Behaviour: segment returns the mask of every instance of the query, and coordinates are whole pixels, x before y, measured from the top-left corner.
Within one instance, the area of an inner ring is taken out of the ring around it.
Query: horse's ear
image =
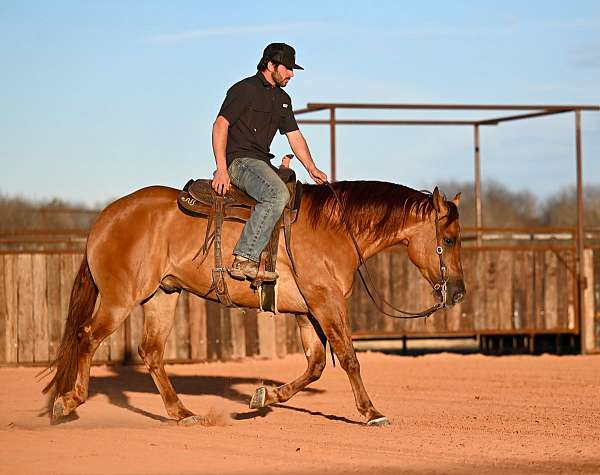
[[[460,203],[461,196],[461,192],[458,192],[452,200],[453,203],[458,207]]]
[[[445,202],[445,197],[439,190],[437,186],[436,186],[432,194],[433,204],[438,214],[439,218],[445,217],[448,213],[448,208]]]

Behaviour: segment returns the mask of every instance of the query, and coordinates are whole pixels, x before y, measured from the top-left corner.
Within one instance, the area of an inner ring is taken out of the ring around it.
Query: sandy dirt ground
[[[89,400],[77,410],[77,419],[51,427],[47,418],[39,415],[44,403],[35,375],[39,368],[0,368],[0,473],[21,474],[171,474],[216,473],[228,474],[379,473],[600,473],[600,356],[493,357],[440,354],[412,358],[362,352],[359,356],[364,382],[376,407],[390,418],[390,427],[365,427],[357,413],[345,372],[328,364],[322,379],[286,403],[254,412],[247,408],[249,397],[260,383],[275,385],[291,380],[305,369],[304,356],[296,355],[272,361],[250,359],[239,362],[168,366],[168,371],[184,403],[195,412],[228,418],[224,425],[181,427],[166,417],[162,401],[144,367],[93,367]]]

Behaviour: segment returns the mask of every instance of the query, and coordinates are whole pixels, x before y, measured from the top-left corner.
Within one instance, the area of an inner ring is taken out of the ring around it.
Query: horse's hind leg
[[[138,350],[140,355],[147,366],[163,400],[168,415],[184,424],[189,424],[199,422],[200,418],[186,408],[179,399],[165,371],[163,358],[166,341],[173,325],[175,310],[179,293],[167,293],[159,289],[154,296],[143,305],[144,311],[144,331],[142,341]]]
[[[319,379],[322,373],[326,363],[326,354],[325,350],[326,338],[318,323],[313,318],[306,315],[296,315],[297,321],[300,330],[301,338],[308,365],[306,371],[299,377],[293,381],[273,389],[269,389],[262,387],[257,389],[250,403],[250,408],[256,408],[263,407],[270,404],[287,401],[295,394],[303,389],[309,384]]]
[[[119,327],[131,311],[131,307],[125,307],[113,304],[100,296],[98,305],[94,312],[90,323],[79,330],[77,345],[77,373],[75,382],[72,390],[58,395],[54,402],[52,416],[54,420],[69,414],[86,400],[88,395],[91,362],[95,352],[102,342]]]

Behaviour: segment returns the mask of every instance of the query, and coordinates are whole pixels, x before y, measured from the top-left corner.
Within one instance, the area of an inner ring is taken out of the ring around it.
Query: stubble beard
[[[284,78],[277,72],[275,71],[271,73],[271,77],[274,83],[279,87],[285,87],[289,81],[289,78]]]

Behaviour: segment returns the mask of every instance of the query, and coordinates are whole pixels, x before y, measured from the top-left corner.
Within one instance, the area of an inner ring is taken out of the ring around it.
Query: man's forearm
[[[295,155],[305,168],[309,172],[316,167],[312,157],[306,141],[300,131],[296,131],[291,133],[290,133],[288,137],[290,146]]]
[[[221,120],[220,116],[214,123],[212,131],[212,141],[213,151],[215,158],[217,170],[227,169],[226,156],[228,125],[225,120]]]

